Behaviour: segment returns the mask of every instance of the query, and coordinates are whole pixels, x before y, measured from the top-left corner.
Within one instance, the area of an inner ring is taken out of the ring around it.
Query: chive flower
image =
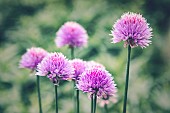
[[[37,75],[42,76],[46,76],[55,84],[53,85],[58,85],[60,80],[69,80],[74,73],[74,69],[70,62],[69,61],[62,53],[58,53],[54,52],[55,53],[50,53],[44,58],[40,64],[38,64],[37,70],[37,72],[38,70]]]
[[[124,45],[126,48],[128,44],[129,45],[133,48],[137,46],[140,46],[141,48],[145,48],[151,44],[152,32],[152,28],[149,27],[149,25],[144,17],[142,17],[142,15],[130,12],[123,14],[119,20],[114,24],[112,29],[111,34],[113,37],[112,41],[113,43],[117,43],[121,41],[125,41]]]
[[[61,47],[67,45],[70,47],[80,47],[85,46],[87,45],[87,41],[88,37],[86,30],[79,24],[75,22],[70,21],[68,22],[67,22],[63,25],[61,27],[56,34],[56,38],[55,40],[57,47]]]
[[[80,59],[74,59],[70,61],[74,69],[75,69],[74,72],[72,79],[76,81],[78,80],[80,76],[85,70],[87,66],[86,65],[86,61],[84,61]]]
[[[40,63],[47,54],[47,53],[48,52],[43,49],[38,47],[33,47],[28,49],[27,50],[27,51],[22,57],[20,61],[19,66],[21,68],[27,68],[32,70],[36,70],[38,63]]]
[[[79,81],[78,79],[77,87],[79,90],[83,90],[82,91],[91,95],[95,94],[100,98],[104,96],[102,95],[115,95],[115,94],[117,91],[116,84],[114,83],[112,75],[107,71],[103,68],[92,67],[92,68],[87,69],[80,77]]]

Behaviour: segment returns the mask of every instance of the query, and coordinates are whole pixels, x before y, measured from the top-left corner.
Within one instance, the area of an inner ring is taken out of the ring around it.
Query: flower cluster
[[[21,68],[27,68],[32,70],[36,70],[38,63],[40,63],[47,54],[47,53],[44,49],[40,48],[32,47],[33,48],[27,49],[27,51],[22,57],[20,61],[19,66]]]
[[[69,61],[62,53],[58,53],[54,52],[55,53],[50,53],[44,58],[40,64],[38,64],[37,70],[37,72],[38,70],[37,75],[42,76],[46,76],[56,85],[58,85],[59,80],[69,80],[74,73],[74,69],[70,62]]]
[[[103,97],[105,95],[115,95],[115,94],[117,91],[116,84],[114,82],[111,74],[103,68],[101,68],[93,67],[88,69],[83,73],[82,74],[79,80],[78,81],[77,87],[78,89],[83,91],[84,92],[91,94],[91,95],[96,93],[98,97]]]
[[[69,80],[71,79],[75,81],[77,90],[77,103],[79,104],[79,90],[83,91],[92,97],[95,95],[94,101],[95,103],[97,97],[99,98],[99,102],[102,107],[110,102],[116,103],[117,99],[116,98],[117,88],[112,76],[106,69],[102,64],[92,61],[85,61],[78,59],[69,60],[61,53],[53,52],[55,53],[49,53],[44,50],[45,49],[32,47],[33,48],[28,49],[26,53],[22,57],[20,61],[19,68],[26,68],[37,71],[36,75],[38,75],[37,78],[38,88],[39,86],[39,76],[47,76],[55,85],[59,85],[59,80]],[[152,34],[152,30],[146,20],[142,15],[134,13],[129,12],[122,15],[120,19],[114,24],[111,32],[113,37],[112,42],[116,43],[124,41],[124,46],[130,45],[129,48],[139,46],[143,48],[148,47],[151,42]],[[67,45],[71,48],[78,47],[82,47],[87,45],[88,34],[84,28],[79,24],[75,22],[67,22],[61,27],[56,34],[55,44],[60,47]],[[129,75],[130,55],[130,51],[128,57],[128,64],[127,72]],[[94,106],[94,113],[96,108],[94,103],[92,106],[92,111]],[[40,96],[39,87],[38,92]],[[56,94],[57,96],[57,90],[55,90]],[[77,112],[79,109],[77,105]],[[126,107],[124,107],[124,108],[126,112]],[[126,94],[125,98],[127,96],[127,92]]]
[[[111,32],[113,37],[113,43],[117,43],[121,41],[125,41],[125,48],[128,44],[129,45],[132,47],[140,46],[140,47],[144,48],[148,46],[152,43],[151,42],[150,40],[152,36],[152,30],[149,26],[149,25],[144,17],[142,17],[142,15],[130,12],[128,12],[121,16],[121,18],[114,24],[113,29]]]
[[[71,47],[80,47],[85,46],[87,45],[87,41],[88,37],[86,30],[79,24],[75,22],[66,22],[58,31],[56,34],[57,35],[55,41],[57,46],[60,47],[67,45]]]

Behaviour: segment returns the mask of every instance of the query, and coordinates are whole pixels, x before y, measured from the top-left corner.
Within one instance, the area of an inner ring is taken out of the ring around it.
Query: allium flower
[[[27,51],[22,57],[20,61],[19,66],[21,68],[27,68],[32,70],[36,70],[38,63],[40,63],[47,54],[47,53],[44,49],[40,48],[32,47],[33,48],[27,49]]]
[[[70,61],[75,70],[73,71],[75,72],[72,78],[76,80],[78,80],[80,75],[84,72],[87,66],[86,67],[86,62],[80,59],[74,59]]]
[[[87,70],[81,75],[79,80],[78,81],[77,87],[78,89],[83,91],[84,92],[91,94],[91,95],[96,93],[98,97],[102,97],[104,95],[115,95],[115,94],[117,91],[116,84],[114,82],[112,77],[110,73],[103,68],[98,68],[94,67],[92,68]]]
[[[116,96],[112,96],[104,95],[102,98],[97,101],[100,106],[103,107],[105,106],[103,105],[106,105],[110,103],[116,103],[117,101],[117,97]]]
[[[149,25],[144,17],[142,17],[142,15],[130,12],[123,14],[119,20],[115,23],[112,29],[114,29],[111,31],[113,38],[113,43],[117,43],[121,41],[125,41],[124,46],[130,45],[132,47],[141,46],[139,47],[145,48],[151,44],[152,32],[152,28],[149,27]]]
[[[79,24],[75,22],[66,22],[58,31],[56,34],[57,35],[55,41],[57,46],[60,47],[67,45],[69,45],[71,47],[80,47],[85,46],[87,45],[87,41],[88,37],[86,30]]]
[[[40,64],[38,64],[37,71],[38,69],[37,75],[43,76],[47,76],[55,85],[58,85],[59,80],[67,80],[71,78],[71,75],[72,77],[74,73],[74,69],[68,59],[66,59],[66,58],[62,53],[58,53],[54,52],[55,53],[50,53],[44,58]]]

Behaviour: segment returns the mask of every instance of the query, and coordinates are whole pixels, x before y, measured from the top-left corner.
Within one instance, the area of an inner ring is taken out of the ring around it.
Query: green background
[[[145,17],[150,25],[153,29],[153,33],[152,44],[144,50],[139,47],[132,49],[130,73],[130,78],[128,98],[127,113],[170,113],[170,49],[170,17],[169,13],[170,9],[170,0],[1,0],[0,3],[0,113],[38,113],[38,105],[36,89],[36,76],[27,69],[19,69],[18,66],[21,56],[25,53],[27,48],[33,47],[41,47],[50,52],[61,52],[69,58],[70,58],[70,52],[69,47],[57,48],[54,42],[57,30],[67,21],[75,21],[81,24],[87,31],[89,36],[88,45],[86,48],[79,48],[75,49],[75,55],[77,58],[81,58],[85,60],[93,60],[103,64],[106,68],[113,76],[118,88],[118,102],[115,104],[109,104],[108,106],[110,113],[121,113],[122,111],[125,78],[125,74],[127,55],[127,48],[123,48],[123,43],[113,44],[111,42],[111,36],[109,36],[112,26],[122,14],[129,11],[133,12],[140,13]],[[74,113],[73,106],[72,90],[73,86],[73,82],[61,82],[59,89],[59,113]],[[42,104],[44,113],[55,113],[54,87],[52,83],[45,77],[41,77],[41,82]],[[81,113],[90,113],[90,101],[87,97],[87,95],[80,92],[80,99]],[[102,108],[97,105],[97,113],[104,113]]]

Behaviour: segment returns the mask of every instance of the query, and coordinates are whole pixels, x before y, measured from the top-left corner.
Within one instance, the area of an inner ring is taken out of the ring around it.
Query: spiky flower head
[[[50,53],[44,58],[40,64],[38,64],[38,68],[37,71],[39,72],[35,73],[40,76],[46,76],[56,85],[58,85],[59,81],[62,80],[69,80],[74,73],[74,69],[68,59],[66,59],[66,58],[62,53],[58,53],[54,52],[55,53]]]
[[[67,22],[63,25],[61,27],[56,34],[57,35],[55,41],[57,46],[60,47],[67,45],[70,47],[79,47],[86,46],[87,44],[88,36],[86,30],[79,24],[75,22],[70,21],[68,22]]]
[[[32,70],[36,70],[38,63],[40,63],[47,54],[47,50],[46,52],[44,49],[37,47],[33,47],[29,49],[27,49],[27,51],[22,57],[20,61],[19,66],[21,68],[27,68]]]
[[[70,61],[75,70],[73,71],[76,73],[74,73],[72,78],[77,81],[82,73],[84,72],[87,66],[86,65],[86,61],[84,61],[80,59],[74,59]]]
[[[78,89],[83,91],[84,92],[88,93],[92,95],[93,94],[97,94],[97,95],[99,98],[103,96],[104,95],[115,95],[115,94],[117,91],[116,84],[114,82],[112,77],[110,73],[103,68],[102,68],[92,67],[94,68],[90,68],[83,73],[82,74],[80,77],[80,79],[78,81],[77,87]]]
[[[117,43],[121,41],[125,41],[124,46],[130,45],[132,48],[138,46],[145,48],[151,44],[152,32],[152,28],[149,27],[149,25],[144,17],[142,17],[142,15],[130,12],[123,14],[119,20],[114,24],[111,32],[113,37],[113,43]]]

